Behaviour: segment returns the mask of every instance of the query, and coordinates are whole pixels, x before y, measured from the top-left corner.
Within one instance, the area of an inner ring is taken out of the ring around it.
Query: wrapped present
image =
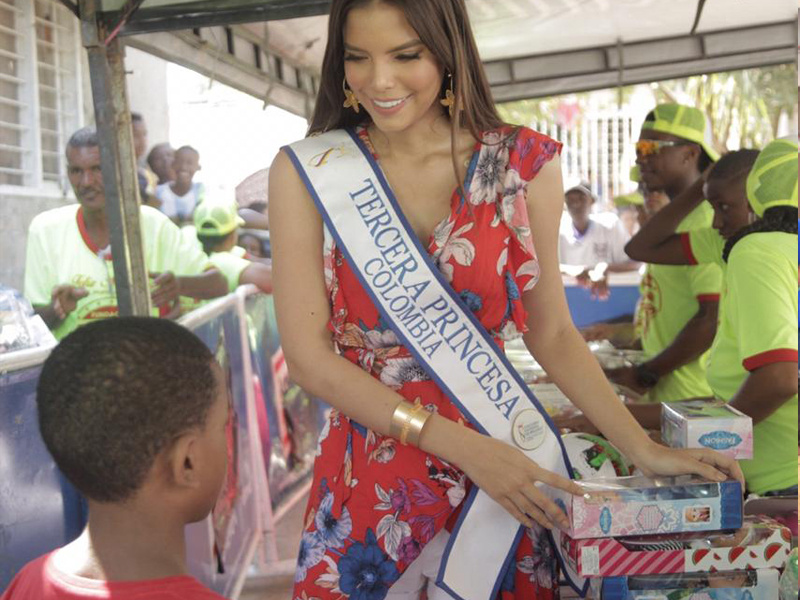
[[[762,516],[745,517],[743,528],[733,532],[690,533],[635,537],[585,539],[581,540],[562,538],[562,544],[571,568],[582,577],[601,577],[648,574],[670,574],[690,572],[709,572],[764,568],[783,568],[791,551],[791,531],[773,520]]]
[[[564,532],[573,539],[580,539],[739,529],[742,525],[742,490],[739,481],[711,482],[693,475],[675,477],[653,478],[638,476],[593,479],[577,482],[586,491],[581,497],[553,488],[549,489],[552,496],[568,517],[571,526]]]
[[[741,570],[711,573],[688,573],[676,575],[646,575],[626,577],[614,577],[594,580],[594,597],[598,600],[777,600],[779,581],[777,569],[759,569],[757,570]]]
[[[751,459],[753,454],[753,427],[751,418],[720,400],[690,400],[662,404],[661,426],[663,442],[671,447],[682,448],[709,448],[736,459]]]

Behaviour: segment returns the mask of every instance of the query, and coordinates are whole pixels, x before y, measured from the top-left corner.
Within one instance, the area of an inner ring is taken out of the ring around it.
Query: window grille
[[[54,182],[62,187],[66,186],[66,171],[64,151],[67,136],[81,124],[82,101],[81,97],[79,23],[69,11],[55,0],[0,0],[0,185],[39,187],[45,182]]]

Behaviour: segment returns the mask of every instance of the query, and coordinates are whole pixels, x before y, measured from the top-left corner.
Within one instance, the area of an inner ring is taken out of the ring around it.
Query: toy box
[[[661,430],[664,443],[672,447],[681,448],[710,448],[737,459],[751,459],[753,451],[753,427],[751,418],[720,400],[706,401],[702,399],[662,404]]]
[[[685,475],[677,477],[651,478],[641,476],[599,478],[577,482],[586,492],[580,497],[554,488],[550,489],[553,498],[567,515],[571,526],[565,532],[570,538],[577,539],[739,529],[742,525],[742,490],[739,481],[711,482],[693,475]]]
[[[593,580],[594,597],[598,600],[777,600],[779,585],[778,571],[774,569],[759,569],[757,570],[741,570],[712,573],[690,573],[675,575],[647,575],[627,577],[615,577]]]
[[[563,537],[564,555],[575,572],[582,577],[601,577],[653,574],[669,574],[689,572],[707,572],[762,568],[783,568],[791,551],[791,531],[773,520],[762,516],[745,517],[743,528],[734,532],[686,533],[639,537],[605,538],[578,540]]]

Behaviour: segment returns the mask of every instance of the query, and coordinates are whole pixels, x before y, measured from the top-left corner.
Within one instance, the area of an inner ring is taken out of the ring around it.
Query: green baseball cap
[[[246,223],[238,214],[238,206],[233,200],[218,200],[206,199],[199,204],[195,209],[194,214],[194,223],[198,234],[203,235],[222,236],[230,233],[238,227],[242,226]]]
[[[666,103],[657,105],[649,116],[650,120],[645,120],[641,129],[649,129],[669,134],[698,144],[712,161],[716,162],[719,158],[719,154],[713,150],[709,141],[710,136],[707,132],[707,122],[704,113],[696,108],[675,103]]]
[[[746,184],[747,196],[751,206],[756,214],[761,217],[767,209],[777,206],[798,207],[798,141],[779,139],[770,142],[761,150],[748,176]]]
[[[644,198],[642,194],[637,191],[631,193],[619,195],[613,198],[613,202],[616,207],[635,206],[644,206]]]

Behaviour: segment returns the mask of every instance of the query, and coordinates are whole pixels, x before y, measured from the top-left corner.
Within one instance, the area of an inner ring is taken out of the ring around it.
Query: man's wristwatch
[[[648,367],[646,363],[641,363],[635,366],[635,378],[637,383],[641,386],[647,388],[652,388],[659,382],[659,375],[654,371]]]

